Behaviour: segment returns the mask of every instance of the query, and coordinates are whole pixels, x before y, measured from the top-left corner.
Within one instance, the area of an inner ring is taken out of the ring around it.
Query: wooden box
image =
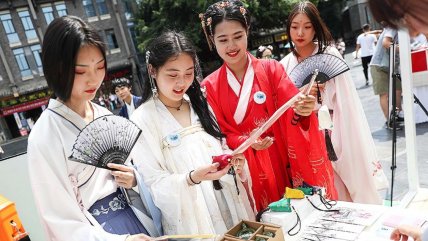
[[[241,241],[245,240],[240,238],[236,236],[238,232],[238,231],[242,229],[242,224],[244,223],[249,227],[253,228],[255,231],[250,237],[248,240],[252,241],[261,240],[258,238],[263,238],[267,241],[284,241],[284,235],[282,230],[281,227],[273,224],[263,223],[251,221],[243,220],[229,230],[225,234],[222,240],[220,241]],[[274,237],[269,237],[262,234],[266,231],[274,233]]]

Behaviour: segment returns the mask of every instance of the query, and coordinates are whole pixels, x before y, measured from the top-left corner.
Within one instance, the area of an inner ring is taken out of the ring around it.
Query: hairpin
[[[201,21],[201,25],[205,36],[210,50],[211,52],[213,48],[211,40],[207,32],[206,27],[207,23],[206,25],[204,18],[204,14],[200,12],[199,17]],[[210,20],[210,31],[211,29],[211,17],[207,18]]]
[[[150,51],[146,51],[146,65],[148,73],[150,83],[154,99],[155,98],[159,97],[158,96],[157,88],[155,84],[154,80],[150,72],[150,67],[149,69],[150,63],[149,65],[150,53],[151,55]]]
[[[240,9],[241,14],[242,14],[245,21],[245,23],[248,30],[249,25],[248,24],[247,19],[245,15],[246,15],[247,11],[244,7],[241,6]]]

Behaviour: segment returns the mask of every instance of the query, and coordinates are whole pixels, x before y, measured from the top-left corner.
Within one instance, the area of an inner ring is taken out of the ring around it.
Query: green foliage
[[[136,17],[137,21],[137,31],[139,35],[137,39],[138,43],[138,48],[143,51],[147,45],[148,41],[166,29],[172,29],[184,32],[187,36],[191,38],[195,45],[199,47],[202,52],[208,51],[208,47],[200,24],[199,13],[203,13],[210,4],[218,2],[214,0],[203,1],[201,0],[141,0],[139,3],[139,12]],[[252,31],[257,31],[260,29],[280,28],[284,26],[288,14],[291,9],[299,0],[248,0],[243,2],[251,13],[253,18],[252,25]],[[318,0],[310,0],[317,5]]]

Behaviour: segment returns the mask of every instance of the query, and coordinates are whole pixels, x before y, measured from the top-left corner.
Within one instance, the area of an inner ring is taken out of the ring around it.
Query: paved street
[[[360,59],[354,60],[350,53],[345,56],[346,61],[351,68],[351,74],[361,100],[377,149],[380,160],[384,170],[389,180],[391,179],[391,173],[392,135],[392,131],[384,128],[384,118],[379,103],[379,97],[374,95],[371,79],[369,86],[365,86],[365,80]],[[399,200],[405,195],[408,190],[406,155],[406,144],[405,142],[404,129],[397,132],[397,160],[397,167],[395,175],[394,200]],[[416,124],[418,159],[419,178],[421,187],[428,188],[428,147],[428,123]],[[386,190],[381,193],[384,199],[389,199],[389,195]]]

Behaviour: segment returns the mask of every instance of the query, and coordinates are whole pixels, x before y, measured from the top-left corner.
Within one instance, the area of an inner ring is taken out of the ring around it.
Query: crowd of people
[[[296,188],[308,185],[324,188],[324,198],[367,204],[382,204],[377,190],[382,187],[384,175],[380,166],[366,118],[349,73],[343,73],[323,84],[314,85],[307,95],[302,93],[288,77],[293,68],[305,59],[315,54],[326,53],[342,59],[345,46],[340,40],[334,48],[332,37],[314,4],[307,1],[297,3],[291,11],[287,20],[287,33],[291,40],[291,52],[279,62],[272,58],[272,46],[259,46],[256,58],[248,50],[248,37],[252,21],[250,12],[240,0],[225,0],[210,5],[200,17],[202,27],[207,43],[222,59],[224,65],[203,79],[196,48],[184,34],[169,29],[151,40],[146,49],[147,74],[141,98],[133,95],[130,80],[124,78],[113,80],[111,94],[117,96],[123,104],[118,114],[131,120],[141,129],[142,133],[125,164],[108,163],[109,170],[68,160],[79,132],[94,119],[111,114],[107,108],[115,109],[119,106],[114,97],[105,98],[101,96],[97,105],[93,101],[106,73],[107,64],[104,44],[97,31],[78,17],[64,16],[53,20],[48,27],[43,40],[42,59],[45,77],[55,96],[34,126],[28,141],[28,154],[31,186],[48,240],[150,240],[163,234],[224,233],[241,220],[254,220],[257,213],[265,209],[269,204],[282,198],[286,187]],[[246,150],[230,155],[259,128],[284,104],[296,96],[298,97],[290,109]],[[391,235],[391,239],[397,240],[411,235],[415,240],[427,240],[422,231],[413,228],[399,227]],[[332,128],[321,130],[317,114],[325,107],[332,121]],[[407,19],[406,26],[414,26],[419,19],[414,14],[396,14]],[[222,167],[211,158],[229,154],[230,163]],[[337,158],[336,162],[327,154],[326,139],[330,139]],[[365,39],[356,42],[364,48]],[[367,58],[364,62],[364,67],[371,61]],[[131,203],[129,193],[135,194]]]

